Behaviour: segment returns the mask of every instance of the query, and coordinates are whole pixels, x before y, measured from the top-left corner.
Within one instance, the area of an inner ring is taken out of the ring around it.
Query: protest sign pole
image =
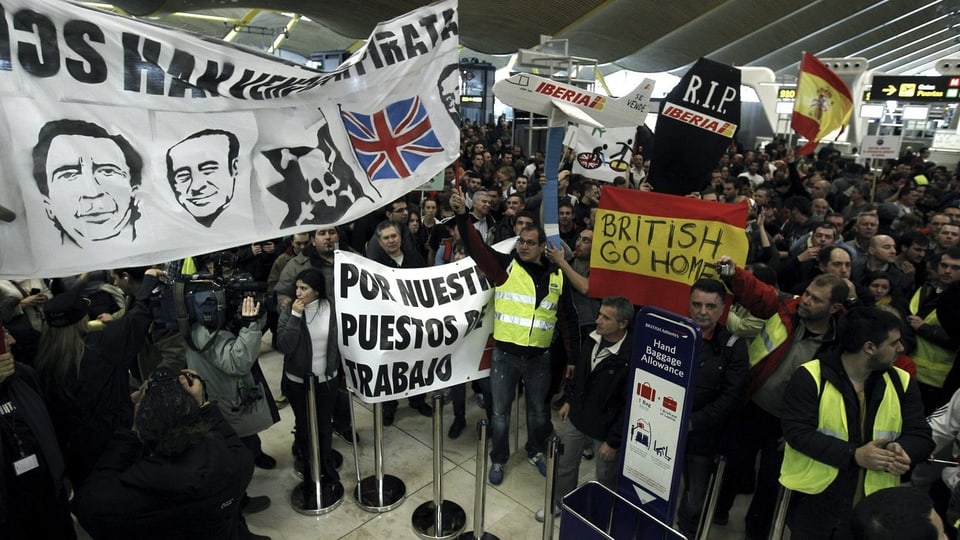
[[[486,444],[489,421],[484,417],[478,423],[478,440],[476,460],[474,506],[474,516],[473,520],[474,530],[461,535],[458,540],[499,540],[499,538],[484,531],[485,496],[486,492],[487,461]]]
[[[550,116],[546,147],[544,170],[548,182],[542,187],[543,194],[541,208],[542,213],[543,227],[547,235],[548,241],[554,245],[559,245],[560,241],[558,219],[558,176],[563,150],[563,137],[568,123],[566,115],[554,107],[554,112]]]
[[[428,501],[423,503],[414,510],[412,517],[412,523],[414,530],[418,537],[424,540],[436,540],[457,538],[462,533],[465,525],[466,517],[463,508],[454,502],[443,499],[442,477],[443,453],[443,436],[442,432],[443,424],[442,413],[443,407],[442,394],[438,392],[433,395],[433,501]]]
[[[374,415],[374,476],[368,477],[360,481],[354,494],[355,499],[359,507],[366,511],[376,513],[389,511],[399,506],[404,501],[406,488],[402,480],[392,475],[384,475],[383,470],[383,450],[382,446],[383,430],[383,403],[375,403],[373,407]]]
[[[310,372],[307,378],[307,410],[308,420],[307,424],[310,450],[310,462],[311,470],[310,478],[297,485],[291,494],[290,501],[294,510],[300,514],[318,516],[334,510],[342,501],[344,490],[343,486],[339,481],[323,484],[321,473],[321,461],[319,445],[319,432],[317,415],[316,392],[316,376]]]

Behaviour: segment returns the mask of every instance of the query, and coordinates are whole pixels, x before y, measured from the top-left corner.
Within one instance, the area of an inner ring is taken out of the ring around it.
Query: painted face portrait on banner
[[[449,64],[442,70],[438,80],[438,89],[441,100],[445,106],[452,121],[458,126],[461,124],[461,117],[459,108],[460,98],[460,77],[459,64]]]
[[[196,221],[209,228],[217,218],[229,205],[235,194],[238,168],[239,144],[237,136],[227,131],[215,129],[208,129],[193,134],[171,147],[166,153],[166,172],[169,183],[178,203],[193,216]]]
[[[83,248],[104,240],[127,236],[131,242],[136,238],[135,224],[139,216],[136,195],[141,182],[142,160],[140,155],[123,136],[110,134],[99,125],[84,121],[67,119],[48,122],[40,130],[37,143],[33,149],[33,175],[42,197],[41,201],[47,217],[60,232],[62,241],[69,241]]]

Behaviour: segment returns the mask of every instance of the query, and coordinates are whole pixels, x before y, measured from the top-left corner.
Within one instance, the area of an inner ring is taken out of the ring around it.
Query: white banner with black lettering
[[[348,385],[363,402],[374,403],[429,392],[487,376],[490,362],[488,342],[493,326],[493,286],[481,273],[471,258],[433,267],[410,269],[389,268],[356,254],[338,251],[335,260],[336,305],[340,336],[339,346]]]
[[[420,186],[457,157],[459,148],[457,100],[458,20],[455,0],[440,1],[375,27],[368,42],[334,72],[320,72],[249,49],[62,1],[3,0],[0,6],[0,163],[0,278],[56,276],[94,269],[156,263],[353,220]]]

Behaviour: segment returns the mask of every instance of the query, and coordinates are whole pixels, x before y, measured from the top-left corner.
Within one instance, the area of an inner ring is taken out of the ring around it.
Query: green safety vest
[[[808,494],[819,494],[836,479],[839,469],[819,461],[792,448],[788,443],[785,447],[779,482],[786,488]],[[848,422],[842,393],[830,381],[822,384],[820,399],[817,431],[843,441],[849,441]],[[894,441],[900,436],[902,425],[900,398],[889,373],[883,373],[885,390],[874,420],[871,439],[883,439]],[[900,477],[886,472],[869,470],[865,474],[864,490],[866,496],[878,490],[899,485]],[[821,365],[818,359],[800,365],[812,375],[816,385],[821,388]],[[909,383],[909,374],[902,369],[894,367],[904,390]]]
[[[511,263],[511,267],[507,269],[509,278],[495,290],[494,301],[495,316],[494,321],[494,340],[528,347],[545,348],[550,346],[557,320],[557,313],[563,285],[563,276],[559,269],[550,275],[548,294],[536,306],[536,291],[533,279],[521,264]]]
[[[918,382],[934,387],[941,388],[952,366],[954,358],[954,352],[933,343],[917,335],[917,348],[912,357],[917,367],[917,378]],[[922,287],[916,291],[912,298],[909,307],[910,313],[914,315],[918,314]],[[933,326],[940,326],[936,310],[932,310],[924,319],[925,324]]]

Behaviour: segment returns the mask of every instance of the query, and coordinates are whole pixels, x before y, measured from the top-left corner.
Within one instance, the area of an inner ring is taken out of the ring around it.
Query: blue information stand
[[[634,345],[631,365],[629,402],[626,407],[623,443],[620,449],[620,474],[617,486],[618,494],[663,522],[673,524],[677,495],[682,469],[695,381],[695,368],[699,363],[702,335],[699,326],[692,320],[661,309],[646,307],[639,312],[634,327]],[[639,538],[658,538],[663,528],[652,521],[647,531],[641,529]],[[634,523],[623,523],[623,534],[633,530]],[[614,532],[621,531],[619,524],[614,523]]]

